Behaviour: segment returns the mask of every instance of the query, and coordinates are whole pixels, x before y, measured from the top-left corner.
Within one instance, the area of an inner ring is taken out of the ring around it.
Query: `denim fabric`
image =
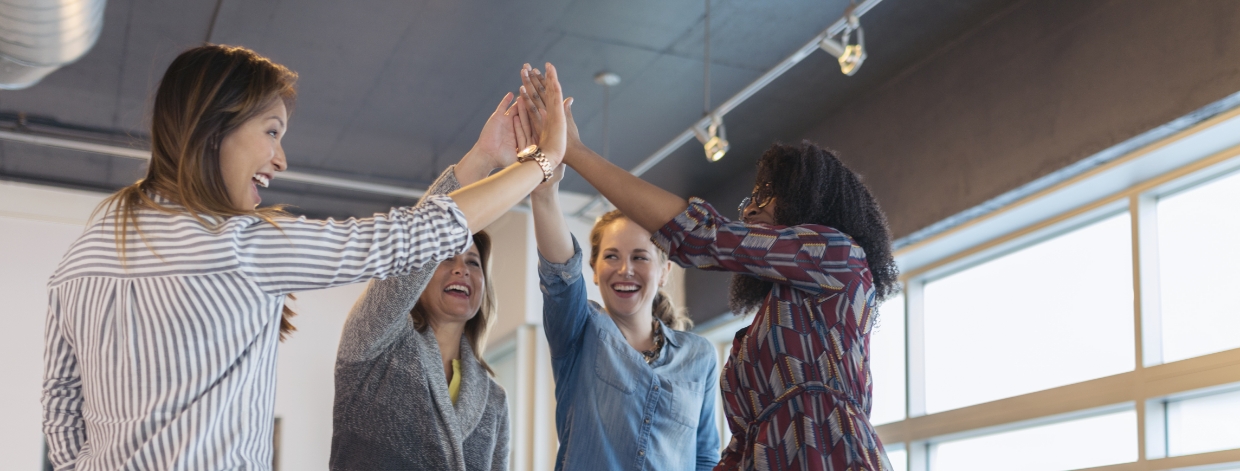
[[[581,271],[582,251],[574,238],[575,254],[564,264],[552,264],[540,256],[539,273],[544,300],[544,328],[550,346],[557,404],[556,423],[560,443],[555,470],[710,470],[718,463],[720,444],[716,423],[715,399],[718,394],[718,364],[713,346],[701,336],[673,330],[660,324],[666,339],[660,358],[648,366],[640,353],[630,346],[609,316],[595,303],[588,301]]]

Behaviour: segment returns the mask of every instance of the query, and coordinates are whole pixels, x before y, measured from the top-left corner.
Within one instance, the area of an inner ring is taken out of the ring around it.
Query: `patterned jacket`
[[[688,208],[662,228],[653,238],[679,265],[746,274],[774,283],[750,326],[738,332],[723,372],[720,388],[732,437],[717,469],[802,469],[831,471],[854,470],[890,471],[883,447],[868,419],[871,403],[871,377],[869,369],[869,336],[876,308],[872,280],[863,250],[846,234],[821,225],[779,226],[751,225],[727,220],[701,199],[693,198]]]

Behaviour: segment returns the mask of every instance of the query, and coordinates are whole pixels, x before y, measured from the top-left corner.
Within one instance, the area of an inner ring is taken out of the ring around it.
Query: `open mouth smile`
[[[471,294],[471,288],[466,284],[457,282],[459,283],[451,283],[442,291],[452,296],[465,298],[467,299]]]
[[[634,283],[620,282],[622,283],[615,283],[610,286],[617,296],[624,298],[629,298],[634,296],[641,290],[642,286]]]

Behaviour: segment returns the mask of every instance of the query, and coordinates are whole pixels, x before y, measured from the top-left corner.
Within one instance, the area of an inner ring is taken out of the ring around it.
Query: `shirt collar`
[[[664,336],[666,342],[678,348],[682,346],[683,339],[681,337],[683,333],[674,330],[667,326],[660,320],[658,322]]]

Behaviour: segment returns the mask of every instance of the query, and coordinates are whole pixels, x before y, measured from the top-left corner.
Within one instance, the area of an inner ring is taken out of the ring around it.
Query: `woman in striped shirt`
[[[286,132],[296,74],[246,49],[209,45],[183,52],[169,67],[157,91],[152,119],[152,158],[146,177],[103,202],[101,215],[71,247],[49,283],[43,400],[45,433],[55,469],[265,469],[270,467],[277,345],[285,296],[294,291],[322,288],[407,273],[463,252],[470,246],[470,234],[488,225],[546,178],[545,164],[559,164],[564,148],[563,114],[549,114],[551,124],[543,130],[541,160],[512,165],[484,180],[444,196],[432,196],[418,208],[397,208],[371,218],[319,221],[288,217],[277,208],[259,208],[258,186],[265,187],[287,164],[280,142]],[[505,114],[508,95],[489,119],[475,152],[500,152],[516,118]]]

